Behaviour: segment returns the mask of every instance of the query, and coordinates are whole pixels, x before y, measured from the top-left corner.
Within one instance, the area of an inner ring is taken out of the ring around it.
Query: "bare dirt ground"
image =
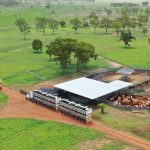
[[[144,75],[138,74],[134,75],[134,74],[130,76],[131,79],[133,84],[141,83],[141,82],[146,80],[150,80],[150,76],[148,75]],[[103,77],[99,79],[106,82],[110,82],[116,80],[118,80],[123,76],[119,74],[112,72],[114,73],[106,75]]]
[[[86,127],[91,128],[104,133],[111,137],[130,143],[145,149],[146,150],[150,150],[150,143],[145,141],[141,139],[127,134],[119,131],[117,131],[100,123],[93,121],[93,122],[89,124],[85,124],[78,121],[68,116],[64,115],[60,113],[49,109],[26,100],[25,97],[18,92],[4,87],[2,91],[9,97],[9,101],[7,105],[0,113],[0,118],[31,118],[43,120],[54,120],[63,123],[71,124],[76,125],[82,127]]]
[[[116,62],[103,57],[104,56],[98,56],[98,58],[103,59],[106,61],[111,68],[120,68],[124,66],[125,65],[120,64]]]

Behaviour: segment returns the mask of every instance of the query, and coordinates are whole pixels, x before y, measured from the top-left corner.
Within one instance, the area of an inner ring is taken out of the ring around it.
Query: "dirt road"
[[[96,130],[104,133],[111,137],[133,144],[145,149],[146,150],[150,150],[150,143],[145,141],[141,139],[113,129],[102,124],[98,122],[93,121],[93,123],[89,124],[84,124],[68,116],[64,115],[60,113],[41,106],[26,100],[25,97],[18,92],[15,91],[7,88],[3,88],[3,92],[7,95],[8,95],[9,99],[7,106],[0,112],[0,118],[31,118],[43,120],[54,120],[63,123],[71,124],[76,125],[81,127],[85,127],[92,128]]]

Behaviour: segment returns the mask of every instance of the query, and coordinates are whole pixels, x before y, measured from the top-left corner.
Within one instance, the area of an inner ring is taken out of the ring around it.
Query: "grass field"
[[[6,105],[8,97],[2,93],[0,91],[0,110]]]
[[[112,140],[108,138],[104,135],[93,130],[89,129],[76,127],[71,125],[61,124],[56,122],[50,121],[48,122],[35,120],[27,119],[0,119],[0,149],[3,150],[35,150],[80,150],[80,145],[82,145],[82,141],[84,144],[85,142],[90,140],[91,144],[96,140],[100,142],[105,140],[106,141],[111,141],[107,144],[103,144],[101,150],[117,150],[115,149],[121,150],[127,146],[128,145],[123,143],[115,140]],[[95,150],[99,148],[101,148],[95,146]]]
[[[93,114],[93,118],[110,126],[117,129],[118,130],[123,130],[124,132],[128,132],[135,135],[145,139],[149,141],[150,141],[150,114],[144,114],[134,113],[126,111],[122,111],[117,109],[115,109],[111,107],[107,107],[106,109],[106,113],[104,115],[100,114],[100,110],[98,109],[95,110]]]
[[[110,29],[108,35],[104,35],[104,29],[97,28],[97,34],[93,34],[93,28],[91,27],[87,29],[79,29],[78,33],[74,35],[74,32],[70,26],[69,20],[76,16],[82,16],[81,13],[88,14],[91,10],[96,10],[99,8],[104,8],[99,5],[85,5],[84,9],[82,4],[80,7],[79,5],[74,6],[66,5],[54,5],[52,9],[49,10],[41,7],[35,7],[32,9],[28,7],[9,8],[5,8],[1,9],[0,19],[3,20],[0,26],[0,36],[1,40],[0,51],[0,76],[4,81],[5,85],[19,88],[25,85],[29,84],[31,85],[40,82],[44,80],[48,80],[62,76],[62,75],[75,74],[75,67],[74,65],[69,68],[68,69],[65,74],[62,73],[58,65],[56,65],[54,61],[49,61],[49,57],[45,53],[45,45],[50,42],[57,37],[68,37],[75,38],[82,41],[88,42],[92,44],[96,47],[96,52],[97,54],[112,60],[131,67],[150,69],[150,45],[147,40],[149,35],[144,36],[140,33],[136,31],[136,38],[137,40],[132,43],[132,47],[125,50],[123,42],[119,42],[115,34],[113,29]],[[59,20],[62,18],[67,21],[67,26],[63,32],[60,28],[56,31],[56,35],[52,35],[52,31],[47,28],[46,34],[47,35],[43,36],[42,32],[36,31],[34,27],[35,21],[34,23],[35,18],[40,16],[44,16],[52,18],[56,18]],[[28,40],[23,40],[21,35],[17,29],[14,24],[15,20],[18,16],[26,19],[32,26],[31,33],[27,39]],[[32,53],[31,43],[34,38],[40,38],[44,43],[44,48],[43,53],[38,55]],[[101,67],[109,67],[104,60],[98,60],[96,61],[91,61],[87,68],[83,68],[85,70],[93,69]],[[32,73],[27,72],[32,70]]]

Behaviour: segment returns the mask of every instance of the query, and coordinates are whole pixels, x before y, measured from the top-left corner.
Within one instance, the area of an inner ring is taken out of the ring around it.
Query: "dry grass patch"
[[[101,149],[105,144],[109,144],[112,142],[109,140],[103,140],[98,139],[94,140],[89,140],[84,142],[80,144],[79,143],[78,150],[92,150]]]

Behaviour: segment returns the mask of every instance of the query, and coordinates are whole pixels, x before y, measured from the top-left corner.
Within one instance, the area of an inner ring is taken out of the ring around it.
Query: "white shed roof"
[[[127,87],[133,84],[126,82],[118,80],[108,83],[106,83],[83,77],[77,79],[65,82],[60,84],[54,85],[54,87],[70,92],[84,97],[87,98],[91,99],[95,99],[103,96],[116,91]]]

